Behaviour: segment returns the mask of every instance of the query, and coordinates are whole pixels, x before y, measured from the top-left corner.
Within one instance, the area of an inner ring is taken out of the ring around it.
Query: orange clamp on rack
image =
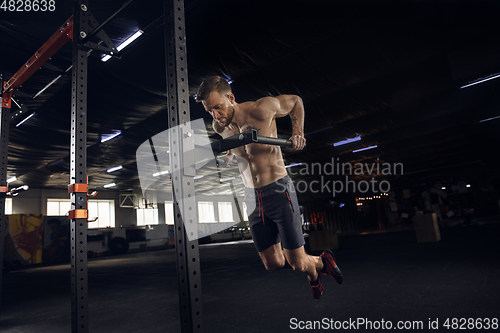
[[[78,183],[74,183],[76,184],[72,184],[68,185],[68,193],[87,193],[88,191],[88,184]]]
[[[11,105],[12,91],[6,91],[3,93],[2,102],[2,107],[9,108],[11,108]],[[3,85],[4,87],[7,86],[8,82],[4,82]]]
[[[8,191],[8,186],[0,186],[0,193],[7,193]]]
[[[86,219],[88,218],[88,214],[87,210],[83,209],[76,209],[74,210],[70,210],[68,213],[68,219]]]

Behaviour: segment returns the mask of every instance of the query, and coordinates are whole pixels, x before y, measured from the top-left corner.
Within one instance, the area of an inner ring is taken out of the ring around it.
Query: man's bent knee
[[[279,254],[275,253],[274,254],[270,256],[261,254],[261,257],[266,270],[271,271],[276,271],[282,269],[285,265],[285,260],[284,256],[280,256]]]
[[[305,262],[298,262],[294,263],[291,263],[291,266],[294,271],[303,273],[307,271],[307,266]]]
[[[280,243],[274,245],[259,253],[260,256],[265,267],[268,271],[274,271],[282,269],[285,265],[285,257],[282,251]]]
[[[302,273],[307,271],[310,263],[306,257],[290,257],[292,258],[288,258],[290,266],[291,266],[293,270],[297,271]]]
[[[278,262],[274,261],[272,262],[264,262],[264,263],[266,270],[271,271],[277,271],[283,269],[284,265],[285,267],[285,262]]]

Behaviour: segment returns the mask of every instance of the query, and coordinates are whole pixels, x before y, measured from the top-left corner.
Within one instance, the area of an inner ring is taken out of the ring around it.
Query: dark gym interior
[[[214,74],[228,79],[237,102],[254,101],[266,96],[298,95],[304,102],[306,147],[300,151],[281,148],[285,165],[297,191],[307,251],[315,256],[330,247],[345,277],[342,286],[329,277],[323,277],[324,294],[318,301],[311,296],[307,279],[287,266],[279,272],[267,272],[253,244],[243,203],[243,188],[237,166],[222,170],[214,162],[196,170],[194,186],[199,218],[211,207],[213,215],[199,224],[207,232],[199,238],[200,298],[201,318],[204,332],[374,331],[470,332],[499,330],[500,170],[498,156],[500,137],[500,48],[498,41],[500,3],[492,0],[407,0],[344,0],[276,1],[183,0],[184,43],[186,51],[189,116],[191,121],[202,119],[209,141],[222,139],[212,128],[212,116],[194,99],[201,81]],[[177,14],[164,9],[169,0],[88,0],[91,28],[107,23],[91,40],[103,47],[108,38],[116,47],[140,30],[140,36],[105,62],[102,48],[88,52],[86,74],[86,168],[89,196],[86,254],[88,263],[88,332],[187,332],[181,318],[180,281],[171,180],[166,181],[165,201],[151,202],[141,186],[138,148],[169,128],[169,74],[167,22]],[[73,42],[70,37],[12,93],[10,107],[2,106],[2,154],[0,178],[1,227],[3,231],[3,269],[0,282],[0,332],[73,332],[68,209],[71,160],[71,125]],[[0,72],[5,88],[50,38],[68,27],[77,0],[27,1],[0,1]],[[287,139],[293,134],[290,117],[276,119],[278,138]]]

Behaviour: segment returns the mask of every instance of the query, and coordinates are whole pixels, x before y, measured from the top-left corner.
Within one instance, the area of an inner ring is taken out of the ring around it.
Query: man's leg
[[[285,257],[282,250],[281,243],[278,243],[271,246],[265,250],[259,253],[262,260],[266,269],[271,271],[279,270],[283,268],[285,264]]]
[[[304,246],[302,246],[293,250],[284,249],[284,254],[287,261],[290,265],[295,271],[305,273],[310,281],[316,281],[318,278],[318,273],[323,267],[323,262],[321,256],[314,256],[308,255],[305,251]]]

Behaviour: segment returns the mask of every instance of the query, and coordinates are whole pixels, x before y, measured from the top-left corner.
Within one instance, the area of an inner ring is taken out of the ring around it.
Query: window
[[[5,214],[7,215],[11,215],[12,213],[12,198],[6,198],[5,201]]]
[[[71,210],[71,203],[70,199],[47,199],[47,216],[63,216],[68,215],[69,210]]]
[[[201,223],[205,223],[216,222],[215,219],[214,206],[213,202],[204,202],[200,201],[199,203],[198,201],[198,214],[199,222]]]
[[[150,225],[154,225],[159,224],[158,209],[156,208],[151,208],[147,209],[136,209],[137,219],[137,226]],[[173,202],[166,200],[164,210],[165,208],[165,223],[170,225],[174,225]]]
[[[158,209],[156,208],[148,208],[146,209],[138,209],[136,210],[137,218],[137,226],[152,225],[154,225],[159,224],[158,213]]]
[[[166,201],[165,204],[165,216],[166,224],[170,225],[174,225],[174,219],[173,202],[171,201]]]
[[[115,217],[114,200],[88,200],[88,219],[92,220],[97,217],[99,218],[94,222],[88,222],[88,228],[104,228],[108,227],[115,228]],[[71,203],[70,199],[47,199],[47,216],[63,216],[68,215],[68,213],[71,209]]]
[[[232,207],[232,203],[230,202],[219,202],[218,205],[219,218],[219,222],[234,222]]]
[[[88,222],[88,228],[104,228],[108,227],[115,228],[114,205],[114,200],[88,200],[88,219],[92,221],[95,217],[99,218],[94,222]]]

